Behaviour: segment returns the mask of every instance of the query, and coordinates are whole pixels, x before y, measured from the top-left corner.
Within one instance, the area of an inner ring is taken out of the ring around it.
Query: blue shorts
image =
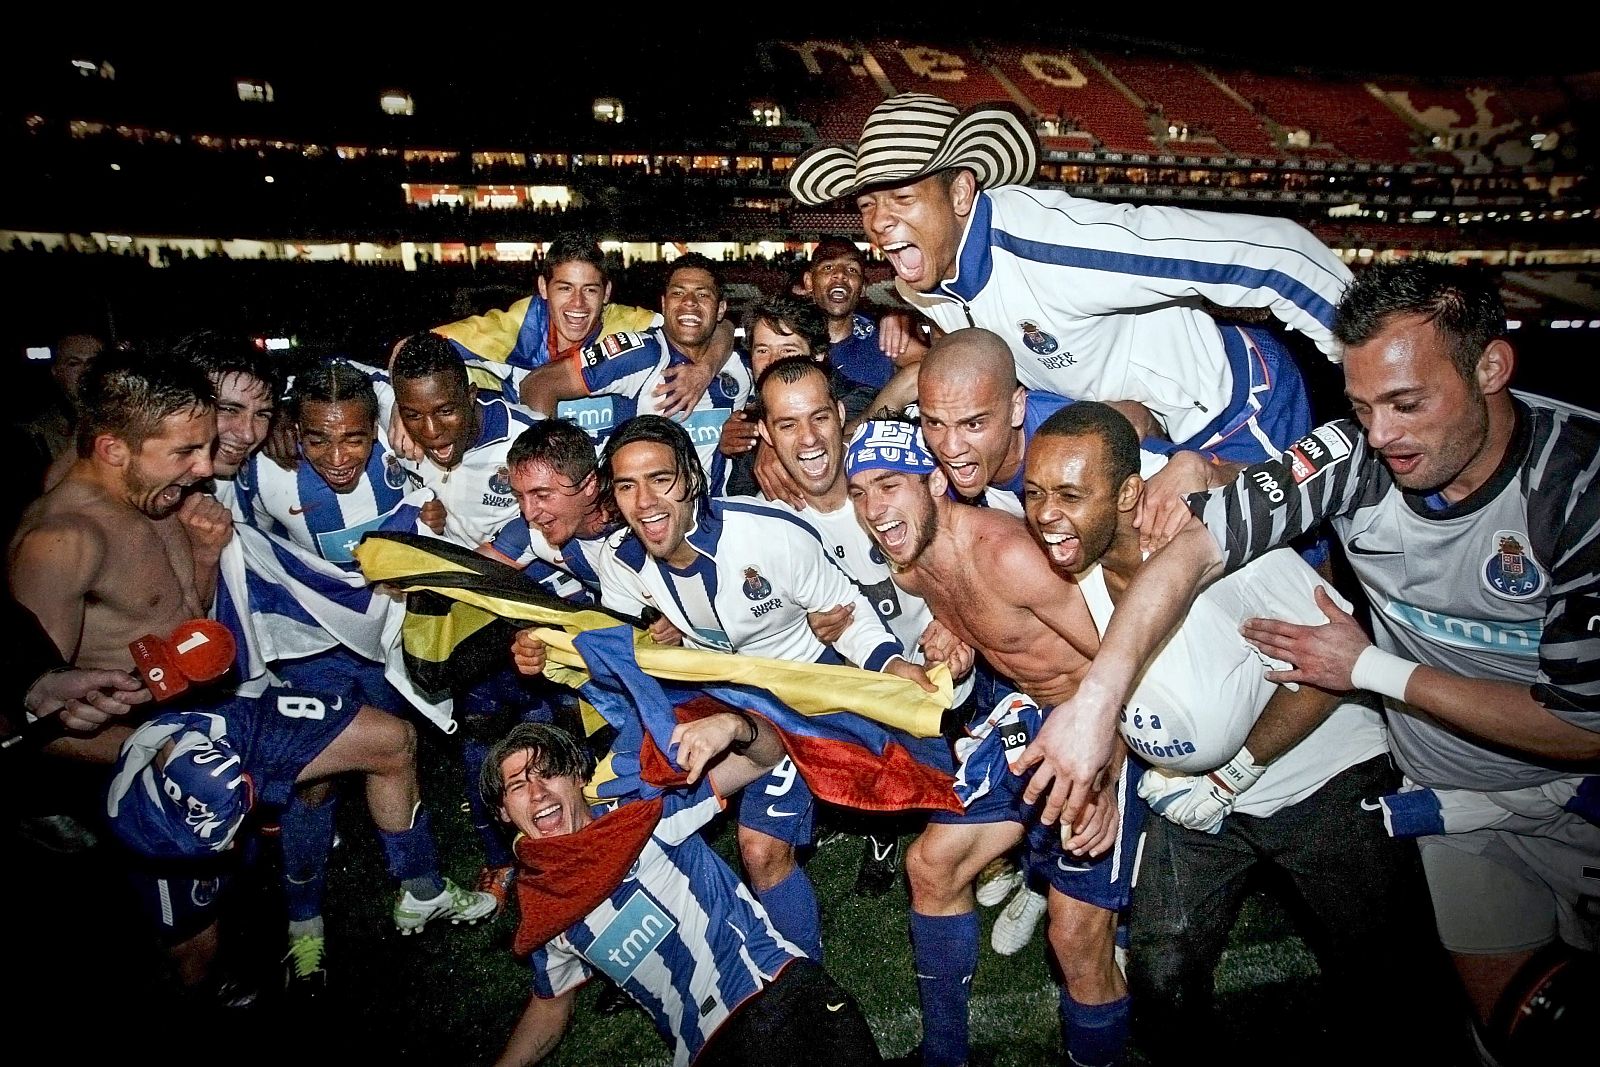
[[[275,662],[273,671],[289,685],[301,689],[333,693],[352,692],[358,702],[397,714],[403,714],[408,705],[406,700],[386,679],[384,665],[365,659],[341,645],[302,659]]]
[[[1115,843],[1109,852],[1091,861],[1072,856],[1061,847],[1059,826],[1034,824],[1029,827],[1026,844],[1028,869],[1034,882],[1045,882],[1066,896],[1111,911],[1119,911],[1127,906],[1134,877],[1137,846],[1148,807],[1136,793],[1141,769],[1132,758],[1125,760],[1117,791],[1119,828]]]
[[[940,810],[931,813],[929,822],[959,824],[1005,822],[1029,823],[1032,812],[1022,797],[1029,776],[1012,773],[1010,765],[1037,733],[1045,713],[1028,696],[994,685],[978,707],[982,710],[967,724],[966,737],[957,740],[954,764],[955,790],[965,807],[961,814]]]
[[[223,717],[228,724],[227,735],[251,777],[260,802],[283,808],[290,800],[300,773],[342,733],[363,705],[352,686],[339,690],[309,690],[285,686],[269,688],[257,698],[237,696],[200,709]]]
[[[739,825],[764,833],[799,848],[812,844],[816,802],[811,789],[790,759],[786,756],[768,774],[745,787],[739,798]]]
[[[1310,399],[1301,371],[1293,356],[1270,330],[1217,324],[1233,376],[1233,392],[1226,411],[1178,446],[1207,451],[1226,461],[1252,464],[1270,459],[1308,433],[1313,426]]]
[[[138,908],[164,947],[172,947],[190,939],[216,921],[241,872],[248,862],[238,847],[222,854],[186,861],[148,861],[126,852],[122,854],[130,863],[124,872],[125,880],[136,899]]]

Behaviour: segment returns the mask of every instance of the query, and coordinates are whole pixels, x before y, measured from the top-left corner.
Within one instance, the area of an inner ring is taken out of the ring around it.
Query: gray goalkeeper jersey
[[[1190,505],[1218,541],[1229,571],[1328,518],[1369,601],[1376,644],[1399,656],[1464,676],[1527,683],[1534,698],[1550,712],[1585,729],[1600,731],[1600,416],[1519,393],[1516,428],[1501,467],[1476,493],[1453,505],[1400,490],[1354,419],[1324,424],[1285,452],[1281,460],[1251,466],[1230,486],[1191,498]],[[1392,748],[1403,771],[1418,783],[1489,791],[1541,784],[1573,772],[1469,738],[1402,701],[1386,700]]]

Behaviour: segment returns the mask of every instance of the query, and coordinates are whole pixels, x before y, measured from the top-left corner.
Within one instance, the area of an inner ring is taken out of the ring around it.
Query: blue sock
[[[322,914],[325,873],[334,835],[336,798],[331,796],[319,807],[307,806],[296,792],[280,819],[284,886],[287,916],[292,921],[312,919]]]
[[[1078,1067],[1108,1067],[1121,1063],[1129,1031],[1130,999],[1127,995],[1105,1004],[1086,1005],[1073,1000],[1063,988],[1060,992],[1059,1006],[1063,1040],[1069,1063]]]
[[[971,982],[979,957],[979,922],[975,911],[949,916],[930,916],[911,911],[910,929],[923,1023],[921,1054],[924,1067],[948,1067],[967,1063],[969,1050],[969,1029],[968,1010]]]
[[[819,906],[812,884],[802,868],[797,865],[790,875],[768,890],[757,891],[756,895],[766,910],[774,926],[783,937],[796,945],[810,957],[820,963],[822,956]]]
[[[513,865],[514,857],[498,818],[498,813],[489,809],[485,804],[477,786],[490,746],[486,743],[469,736],[463,739],[463,756],[467,797],[472,822],[482,844],[485,866],[501,867]]]
[[[429,814],[419,803],[413,815],[413,823],[409,829],[393,832],[378,830],[389,873],[415,896],[425,900],[438,895],[444,888],[439,872],[439,862]],[[431,886],[432,892],[426,891]]]

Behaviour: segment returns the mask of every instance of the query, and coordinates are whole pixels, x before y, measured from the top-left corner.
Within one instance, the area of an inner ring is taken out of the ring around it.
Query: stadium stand
[[[1353,160],[1402,163],[1413,161],[1419,138],[1417,132],[1362,83],[1332,79],[1317,84],[1316,90],[1308,93],[1304,79],[1237,70],[1215,72],[1221,80],[1284,129],[1308,131],[1313,146],[1326,145]]]
[[[1150,152],[1156,147],[1141,102],[1106,78],[1101,65],[1086,53],[1055,49],[1030,49],[1015,44],[985,43],[985,53],[992,56],[1001,73],[1026,97],[1035,116],[1054,117],[1066,128],[1085,131],[1095,139],[1096,146],[1114,152]]]
[[[856,136],[871,109],[889,93],[873,82],[861,60],[859,49],[838,41],[808,40],[803,42],[785,43],[772,51],[785,66],[783,53],[788,52],[799,62],[798,70],[791,69],[786,76],[805,88],[803,98],[797,106],[797,114],[812,126],[821,140],[842,140]]]
[[[908,41],[878,39],[870,42],[868,46],[897,92],[928,92],[939,95],[964,108],[987,102],[1006,100],[1023,104],[1007,86],[1001,82],[978,55],[958,44],[948,43],[936,46]]]
[[[1282,154],[1272,138],[1246,104],[1206,77],[1205,73],[1191,62],[1130,54],[1113,56],[1103,51],[1098,57],[1120,80],[1155,109],[1164,124],[1177,124],[1187,131],[1186,141],[1197,142],[1210,139],[1220,151],[1238,156],[1270,157]]]

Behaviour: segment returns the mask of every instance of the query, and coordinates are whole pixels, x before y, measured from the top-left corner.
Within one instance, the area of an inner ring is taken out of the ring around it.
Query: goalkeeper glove
[[[1148,771],[1141,778],[1137,791],[1155,813],[1178,825],[1217,834],[1224,816],[1230,813],[1239,795],[1258,780],[1266,768],[1256,762],[1247,748],[1242,747],[1226,765],[1199,776],[1172,776],[1157,770]]]

